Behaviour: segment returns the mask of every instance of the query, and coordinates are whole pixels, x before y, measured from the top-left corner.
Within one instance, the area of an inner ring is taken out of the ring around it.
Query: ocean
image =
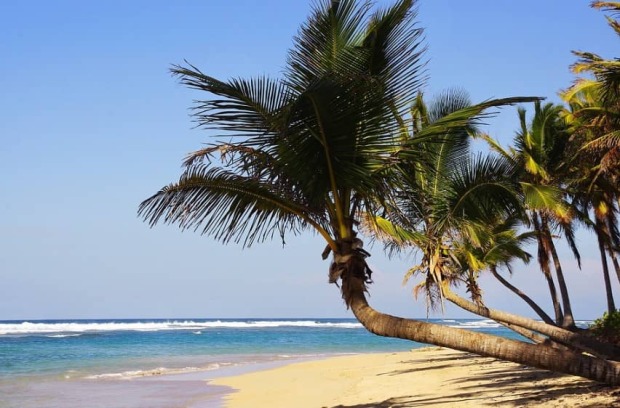
[[[72,320],[0,321],[0,408],[168,408],[179,407],[196,408],[221,406],[221,397],[231,390],[208,385],[205,380],[300,361],[345,354],[404,351],[425,346],[411,341],[379,337],[368,332],[354,319],[116,319],[112,320]],[[490,320],[462,319],[427,319],[432,322],[514,338],[519,336]]]

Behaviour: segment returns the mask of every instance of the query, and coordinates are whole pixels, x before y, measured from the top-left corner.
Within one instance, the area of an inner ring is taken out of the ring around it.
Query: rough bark
[[[526,302],[537,314],[544,322],[550,325],[554,325],[555,324],[552,318],[536,303],[532,299],[519,289],[510,283],[504,278],[499,274],[495,268],[491,268],[491,272],[496,279],[506,287]]]
[[[475,304],[456,294],[449,289],[444,288],[444,295],[446,299],[463,309],[483,317],[489,318],[496,321],[513,325],[537,332],[546,336],[553,341],[585,351],[597,356],[605,358],[620,359],[620,349],[611,344],[603,343],[596,340],[562,328],[517,315]]]
[[[555,349],[549,346],[532,344],[481,333],[474,332],[426,322],[401,318],[378,312],[369,306],[365,296],[365,281],[350,269],[343,274],[343,297],[360,323],[372,333],[382,336],[405,339],[459,350],[557,372],[574,375],[613,385],[620,385],[620,364],[569,351]]]

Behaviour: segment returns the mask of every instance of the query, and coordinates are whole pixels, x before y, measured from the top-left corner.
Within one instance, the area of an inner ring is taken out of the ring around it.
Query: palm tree
[[[577,130],[581,136],[585,136],[583,150],[595,157],[597,176],[604,175],[612,179],[616,188],[614,194],[619,198],[617,185],[620,185],[620,134],[620,60],[616,58],[609,60],[590,52],[572,51],[579,58],[571,67],[575,74],[589,73],[591,77],[579,77],[572,86],[562,93],[562,98],[571,105],[571,117],[579,119],[581,123]],[[592,1],[591,7],[610,12],[616,15],[620,13],[620,2]],[[616,34],[620,37],[620,22],[612,17],[607,17],[608,24]]]
[[[579,77],[571,87],[560,94],[570,107],[566,117],[573,127],[573,143],[578,147],[572,159],[573,173],[571,178],[577,201],[586,215],[591,211],[595,219],[591,223],[597,236],[607,296],[608,311],[613,312],[615,308],[606,255],[610,256],[620,282],[620,267],[616,256],[620,251],[620,234],[617,221],[618,207],[620,203],[620,142],[620,63],[619,59],[607,60],[591,52],[573,51],[579,60],[571,67],[575,74],[589,73],[589,78]],[[620,13],[620,2],[593,1],[590,6],[616,14]],[[614,17],[607,17],[607,22],[614,32],[620,36],[620,23]]]
[[[539,265],[547,282],[555,314],[556,324],[575,330],[575,325],[568,291],[562,267],[553,239],[553,229],[561,229],[579,264],[580,257],[574,241],[574,211],[566,200],[563,182],[566,171],[563,166],[569,138],[568,128],[561,114],[563,110],[562,106],[549,103],[543,105],[536,101],[533,119],[528,123],[525,109],[519,108],[518,113],[522,129],[516,133],[514,141],[515,147],[507,151],[488,137],[484,137],[493,149],[514,165],[516,170],[514,174],[520,185],[525,198],[525,204],[528,210],[526,220],[536,233]],[[560,293],[558,295],[551,268],[552,261]]]
[[[375,214],[393,204],[396,179],[392,176],[401,162],[420,160],[415,144],[429,139],[464,121],[463,115],[450,115],[415,141],[401,142],[399,117],[404,117],[409,103],[422,82],[421,72],[422,62],[421,30],[414,24],[413,0],[399,0],[393,6],[371,13],[371,3],[358,4],[352,0],[328,1],[316,2],[311,18],[302,27],[291,50],[283,79],[260,78],[220,81],[191,66],[177,66],[172,70],[187,86],[213,94],[213,99],[197,103],[195,118],[204,127],[226,132],[232,141],[217,143],[190,155],[180,180],[164,188],[141,204],[138,214],[152,225],[161,222],[178,224],[182,228],[196,229],[224,243],[232,241],[245,245],[310,229],[318,233],[327,243],[326,257],[332,251],[331,276],[341,282],[343,298],[359,321],[372,333],[440,345],[535,366],[584,376],[608,383],[620,383],[620,365],[609,361],[443,326],[381,314],[369,306],[364,295],[371,273],[355,232],[360,213]],[[528,100],[524,98],[511,98],[474,105],[467,112],[467,120],[478,117],[489,107]],[[219,165],[213,158],[219,152],[224,160]]]
[[[614,196],[617,196],[618,187],[615,183],[613,175],[608,172],[609,166],[601,164],[605,161],[598,150],[594,148],[588,141],[597,141],[597,136],[604,132],[604,127],[593,124],[590,109],[600,112],[595,106],[600,106],[600,96],[594,87],[578,89],[569,89],[562,94],[569,104],[569,109],[565,114],[566,119],[572,127],[571,146],[573,151],[567,161],[568,169],[567,185],[575,204],[580,210],[579,214],[583,224],[593,229],[597,237],[606,292],[608,312],[616,311],[607,258],[608,254],[615,268],[617,276],[620,282],[620,268],[616,256],[620,241],[620,233],[617,227],[617,216],[618,210]],[[593,215],[594,221],[590,220],[589,214]]]
[[[428,160],[422,165],[415,163],[402,163],[399,168],[401,180],[397,196],[398,207],[383,216],[368,216],[362,220],[363,231],[384,243],[390,252],[412,249],[421,254],[421,262],[406,273],[405,282],[415,276],[422,276],[422,281],[414,287],[414,294],[425,293],[429,307],[443,305],[444,299],[472,313],[495,320],[522,334],[542,342],[548,339],[533,332],[539,333],[556,342],[608,357],[619,356],[618,350],[556,327],[548,316],[526,296],[521,294],[551,325],[489,308],[484,304],[478,282],[479,273],[487,268],[495,271],[499,266],[508,266],[513,259],[529,260],[530,256],[521,247],[521,243],[531,238],[533,233],[516,233],[517,221],[523,211],[515,183],[505,175],[513,172],[509,161],[481,156],[473,159],[468,149],[470,137],[478,132],[473,123],[466,123],[460,129],[456,127],[430,141],[417,143],[415,147],[423,149]],[[471,105],[464,93],[451,91],[443,94],[428,106],[419,94],[412,108],[410,132],[403,134],[403,140],[413,140],[447,116],[458,114]],[[452,291],[451,286],[464,285],[473,301],[469,301]]]

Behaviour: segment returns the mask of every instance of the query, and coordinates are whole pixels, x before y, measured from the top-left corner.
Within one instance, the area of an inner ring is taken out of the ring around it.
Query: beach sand
[[[323,360],[297,363],[273,369],[212,380],[210,384],[232,387],[235,391],[225,397],[227,408],[262,408],[313,407],[345,408],[460,407],[480,407],[491,406],[514,407],[620,407],[620,387],[609,387],[578,377],[555,374],[514,364],[441,348],[423,348],[407,352],[340,356]]]

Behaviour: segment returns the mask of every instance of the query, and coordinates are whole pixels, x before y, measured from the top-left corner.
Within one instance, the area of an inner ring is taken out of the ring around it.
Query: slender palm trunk
[[[601,382],[614,385],[620,384],[620,364],[570,351],[562,350],[543,345],[536,345],[486,334],[474,332],[426,322],[401,318],[381,313],[370,307],[364,294],[365,290],[365,283],[354,270],[348,270],[343,276],[343,298],[361,324],[368,330],[376,335],[405,339],[455,349],[557,372],[575,375]]]
[[[576,328],[575,324],[567,286],[565,280],[562,267],[553,241],[546,217],[541,216],[545,245],[552,257],[562,300],[563,311],[562,326],[566,328],[572,329]]]
[[[534,224],[535,229],[537,233],[536,235],[538,244],[538,259],[540,267],[547,282],[554,310],[556,325],[561,326],[564,320],[562,310],[558,299],[557,292],[552,276],[549,265],[549,259],[545,244],[542,236],[543,232],[538,218],[538,214],[534,212],[531,218]]]
[[[519,326],[513,325],[506,323],[498,322],[503,326],[515,332],[537,344],[548,342],[548,338],[537,333],[523,328]]]
[[[525,301],[537,314],[545,323],[551,325],[555,325],[553,320],[543,309],[528,296],[518,288],[511,284],[498,273],[495,267],[492,267],[490,270],[494,277],[507,288]]]
[[[617,276],[620,283],[620,265],[613,249],[608,247],[608,252],[611,259]]]
[[[500,322],[505,323],[534,331],[549,337],[550,340],[591,353],[602,358],[620,359],[620,349],[610,344],[600,342],[590,337],[587,337],[562,328],[513,314],[479,305],[469,301],[453,292],[449,288],[444,287],[444,296],[449,301],[463,309],[475,314]]]
[[[605,226],[609,237],[609,241],[607,244],[607,248],[610,258],[611,259],[619,282],[620,282],[620,265],[617,258],[616,253],[618,249],[614,249],[614,245],[616,248],[620,248],[620,243],[617,235],[610,231],[614,231],[614,225],[615,219],[613,216],[613,212],[609,211],[606,218],[606,222]],[[613,203],[609,206],[613,208]]]
[[[595,225],[597,226],[595,231],[597,236],[599,249],[600,254],[606,293],[608,313],[612,313],[616,310],[613,295],[608,265],[605,248],[605,239],[604,235],[605,233],[603,224],[599,217],[596,217]]]
[[[553,240],[549,236],[549,244],[558,281],[558,285],[562,299],[563,309],[563,327],[574,329],[576,327],[574,319],[570,300],[568,291],[561,264]]]

